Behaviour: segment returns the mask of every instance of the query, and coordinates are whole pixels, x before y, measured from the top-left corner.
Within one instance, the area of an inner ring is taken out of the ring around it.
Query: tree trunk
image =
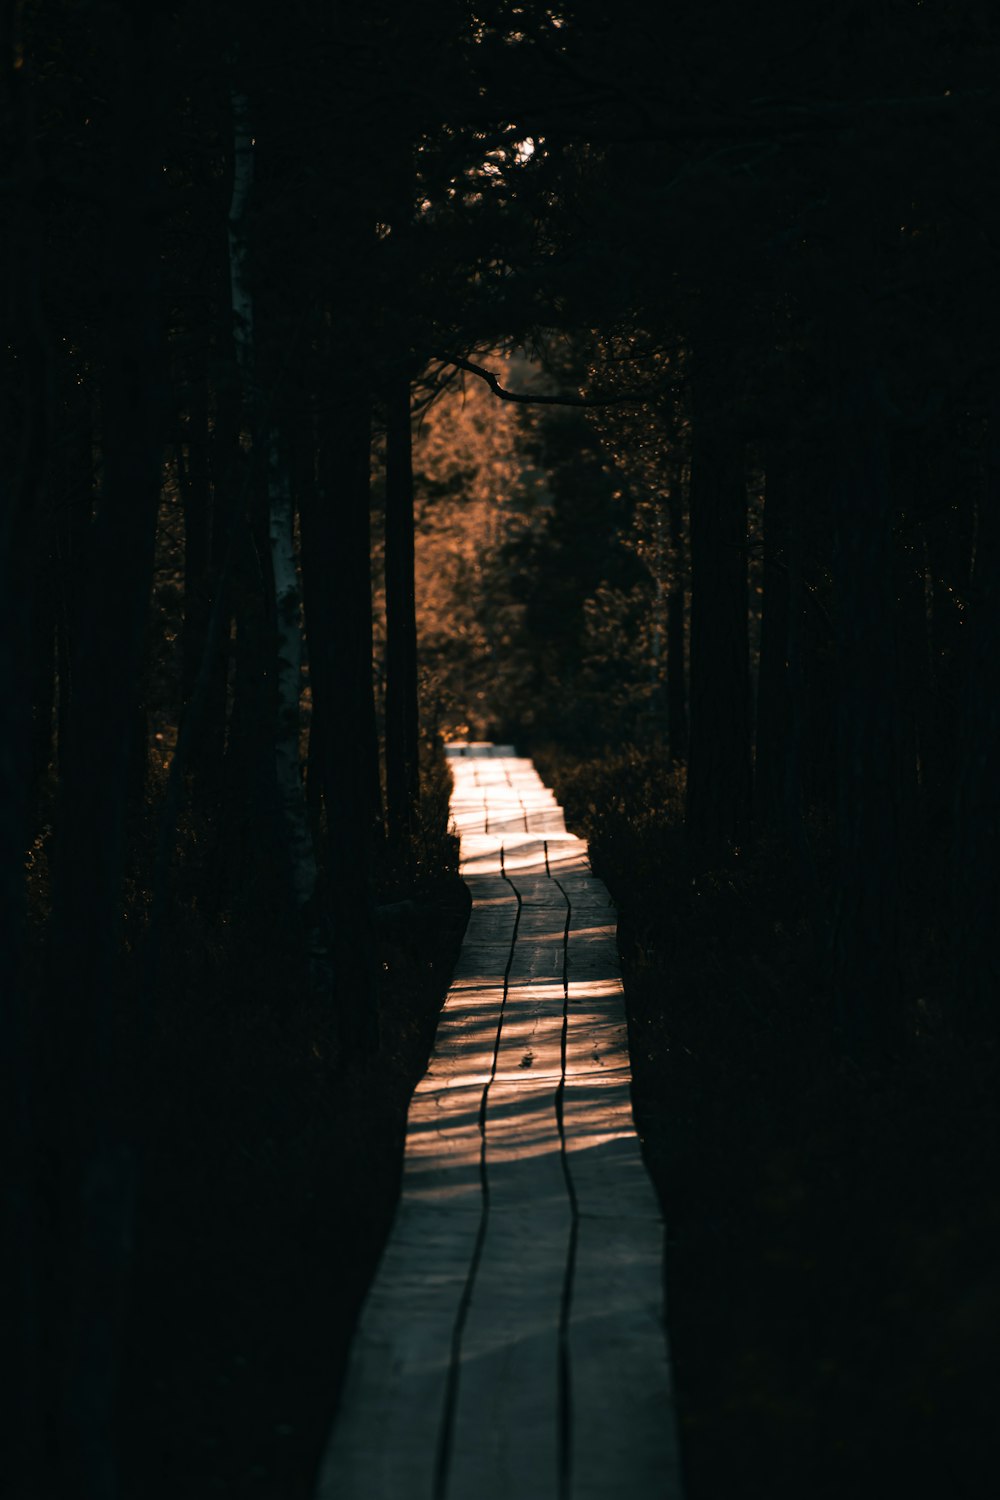
[[[410,394],[409,377],[400,372],[394,376],[386,397],[387,449],[385,541],[386,644],[386,780],[389,837],[399,846],[409,847],[419,802],[417,644],[414,569],[414,514]]]
[[[10,1437],[5,1446],[5,1474],[13,1493],[28,1493],[37,1479],[41,1440],[38,1357],[42,1346],[38,1335],[32,1165],[36,1155],[32,1131],[30,1085],[32,1053],[27,1002],[22,987],[21,961],[24,953],[26,796],[30,768],[31,703],[24,663],[29,628],[30,586],[23,564],[22,541],[26,519],[37,498],[33,476],[22,468],[20,474],[0,474],[0,1133],[0,1232],[3,1238],[4,1359],[13,1376],[4,1386]],[[29,421],[42,420],[39,411]]]
[[[82,597],[86,578],[84,562],[92,519],[94,479],[94,438],[89,398],[74,403],[72,391],[64,414],[67,430],[67,444],[62,474],[63,499],[56,512],[55,525],[57,615],[56,655],[57,677],[56,732],[57,765],[60,782],[71,752],[71,714],[73,662],[76,636],[82,608]]]
[[[254,147],[248,97],[234,86],[231,91],[233,130],[233,186],[228,223],[232,345],[235,353],[237,410],[242,409],[251,444],[251,463],[234,465],[231,526],[233,601],[236,626],[233,701],[227,736],[224,777],[226,801],[221,838],[226,890],[244,922],[258,923],[260,911],[274,900],[294,897],[288,880],[273,881],[276,871],[289,870],[286,831],[278,788],[275,752],[276,713],[276,625],[272,560],[267,423],[262,418],[256,380],[255,317],[246,216],[254,179]]]
[[[974,1036],[993,1023],[1000,987],[1000,946],[998,942],[1000,874],[1000,701],[995,688],[996,663],[1000,656],[1000,399],[994,399],[989,416],[986,459],[986,485],[979,516],[957,782],[953,879],[954,898],[955,965],[958,991],[958,1024]]]
[[[804,635],[807,608],[804,563],[802,475],[798,468],[789,485],[787,504],[788,617],[786,683],[787,699],[787,741],[783,758],[782,821],[800,855],[803,870],[814,874],[811,856],[807,851],[803,818],[803,771],[806,701],[806,678],[804,660]]]
[[[969,593],[975,537],[975,509],[976,477],[964,472],[964,462],[955,463],[955,450],[972,445],[971,434],[953,428],[929,450],[928,461],[917,471],[927,517],[924,527],[931,570],[929,640],[931,688],[924,762],[924,783],[929,827],[945,845],[954,836],[954,771],[958,757],[958,731],[963,718]]]
[[[210,558],[206,584],[209,619],[215,622],[205,645],[209,656],[200,660],[197,668],[200,700],[200,725],[196,747],[192,746],[193,800],[202,813],[217,813],[224,775],[228,710],[233,584],[237,538],[243,519],[245,473],[248,467],[240,443],[241,405],[237,383],[230,377],[217,388],[214,419],[208,451],[211,492]],[[228,326],[220,332],[220,342],[231,369],[233,358],[231,316],[227,313]]]
[[[181,651],[182,663],[182,701],[185,705],[190,701],[199,675],[211,604],[211,497],[210,492],[207,389],[199,380],[189,406],[186,425],[186,464],[183,460],[183,443],[178,441],[178,465],[184,517],[184,606]]]
[[[839,450],[834,561],[838,655],[837,731],[838,783],[837,810],[838,853],[833,934],[833,987],[845,1044],[852,1054],[880,1058],[892,1053],[899,1045],[899,821],[895,722],[896,682],[894,602],[893,510],[883,392],[878,372],[859,356],[846,368],[839,396]]]
[[[924,842],[924,801],[922,793],[922,764],[928,736],[927,711],[930,695],[930,670],[928,625],[922,538],[900,539],[896,552],[897,593],[895,619],[898,672],[896,718],[898,727],[897,742],[898,761],[897,782],[899,790],[902,835],[906,846],[916,857]]]
[[[249,249],[246,224],[247,211],[254,180],[254,145],[248,96],[235,87],[230,91],[233,125],[233,185],[228,220],[229,263],[233,337],[237,363],[246,396],[252,396],[254,361],[254,312],[249,273]]]
[[[0,432],[0,1239],[2,1246],[3,1361],[10,1376],[2,1388],[6,1422],[3,1458],[4,1481],[12,1496],[36,1491],[43,1459],[40,1366],[42,1350],[33,1168],[38,1158],[32,1118],[31,1074],[33,1057],[28,1006],[21,969],[25,923],[25,841],[32,753],[31,643],[35,541],[50,422],[48,378],[51,351],[43,321],[39,268],[45,254],[45,222],[38,208],[44,201],[23,72],[12,67],[17,19],[11,11],[3,18],[0,124],[8,154],[6,169],[9,180],[23,185],[23,196],[0,233],[0,291],[7,305],[4,338],[0,343],[0,393],[5,417]]]
[[[763,534],[763,592],[756,722],[756,744],[753,799],[755,821],[762,827],[779,828],[784,826],[787,808],[786,789],[788,778],[787,759],[790,746],[788,659],[790,613],[789,540],[789,475],[786,455],[775,445],[767,456]]]
[[[31,704],[32,720],[29,793],[30,803],[25,830],[25,846],[29,844],[39,831],[40,823],[41,795],[48,778],[52,762],[56,696],[56,621],[52,557],[47,555],[44,566],[45,577],[37,581],[32,609],[31,672]]]
[[[685,579],[686,573],[684,549],[683,499],[680,494],[672,491],[668,504],[670,555],[670,576],[667,605],[667,699],[669,752],[672,760],[684,761],[688,753],[688,725],[685,656]]]
[[[109,14],[104,40],[117,54],[118,91],[111,103],[102,161],[111,176],[105,250],[108,318],[103,400],[103,482],[101,504],[90,535],[86,595],[74,646],[71,753],[64,761],[52,935],[54,1016],[52,1037],[59,1056],[59,1095],[63,1108],[62,1247],[69,1266],[66,1325],[59,1330],[61,1489],[90,1500],[109,1500],[118,1493],[115,1418],[118,1348],[136,1185],[136,1151],[115,1112],[115,1022],[125,841],[125,816],[135,706],[152,582],[155,531],[159,499],[163,410],[160,197],[163,179],[160,133],[161,72],[164,44],[154,17],[122,5]]]
[[[922,446],[912,433],[899,433],[891,447],[891,472],[897,532],[894,545],[896,606],[895,613],[897,673],[897,699],[895,707],[898,758],[897,775],[903,848],[907,858],[918,858],[924,842],[924,812],[921,783],[923,753],[927,738],[926,714],[930,693],[930,662],[923,537],[916,518],[918,506],[918,476],[923,460]]]
[[[693,849],[709,860],[724,856],[743,836],[749,813],[751,780],[747,555],[747,510],[743,443],[733,430],[714,371],[696,373],[691,486],[691,556],[690,747],[687,798],[688,833]]]
[[[379,1042],[371,881],[371,841],[374,828],[381,832],[381,818],[374,820],[370,788],[378,773],[372,690],[372,662],[369,493],[370,409],[356,393],[341,391],[324,423],[318,449],[318,486],[306,485],[302,491],[302,550],[310,681],[319,734],[311,752],[326,811],[327,852],[336,980],[343,1033],[349,1045],[369,1052]]]
[[[302,918],[313,964],[326,960],[325,948],[317,927],[314,904],[317,877],[315,853],[307,816],[300,754],[302,657],[301,601],[294,533],[294,508],[287,460],[273,432],[268,443],[269,526],[275,594],[276,636],[276,714],[275,765],[278,793],[283,813],[291,893]]]

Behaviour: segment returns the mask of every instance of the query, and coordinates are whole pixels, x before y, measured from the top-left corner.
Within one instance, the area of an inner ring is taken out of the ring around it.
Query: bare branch
[[[502,386],[494,373],[462,357],[437,353],[432,356],[443,364],[450,365],[475,375],[484,381],[499,399],[519,404],[585,408],[591,408],[640,403],[657,398],[662,392],[649,388],[623,394],[591,396],[587,397],[569,394],[559,395],[531,395],[512,391]]]

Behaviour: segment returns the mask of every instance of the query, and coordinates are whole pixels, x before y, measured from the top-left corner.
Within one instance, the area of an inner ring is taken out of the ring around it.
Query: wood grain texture
[[[632,1120],[626,1026],[612,903],[590,870],[585,842],[566,831],[562,811],[531,765],[508,746],[449,745],[454,784],[451,812],[474,905],[431,1057],[409,1107],[400,1207],[357,1328],[339,1412],[318,1479],[317,1500],[631,1500],[682,1500],[681,1477],[663,1313],[663,1228]]]

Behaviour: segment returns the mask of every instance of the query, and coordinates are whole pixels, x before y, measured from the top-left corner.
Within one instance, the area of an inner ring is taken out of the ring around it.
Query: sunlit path
[[[631,1119],[627,1041],[613,914],[606,889],[590,872],[585,842],[566,832],[562,811],[529,762],[505,746],[449,745],[454,784],[451,807],[473,903],[469,927],[438,1028],[434,1052],[410,1106],[402,1196],[393,1229],[356,1333],[340,1411],[320,1474],[318,1500],[659,1500],[681,1496],[680,1476],[662,1304],[662,1224]]]

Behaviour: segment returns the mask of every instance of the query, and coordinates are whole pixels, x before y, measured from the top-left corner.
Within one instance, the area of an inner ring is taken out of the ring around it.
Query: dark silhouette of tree
[[[410,385],[406,369],[391,372],[385,400],[386,424],[386,513],[385,536],[386,646],[386,775],[388,830],[393,840],[405,846],[410,841],[419,795],[419,771],[416,608],[414,586],[414,508]]]

